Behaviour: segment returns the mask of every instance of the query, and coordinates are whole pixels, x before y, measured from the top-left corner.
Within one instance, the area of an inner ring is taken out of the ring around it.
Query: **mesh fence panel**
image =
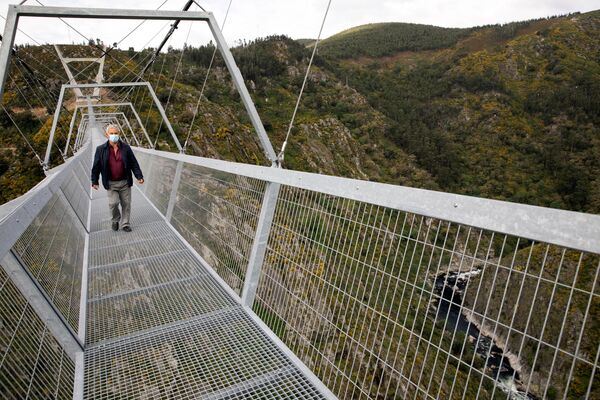
[[[171,191],[173,184],[177,162],[165,158],[148,156],[140,151],[135,153],[145,178],[145,182],[142,188],[146,196],[163,215],[166,215],[168,205]]]
[[[84,174],[83,167],[77,161],[73,161],[78,163],[75,170],[69,173],[69,179],[66,179],[61,186],[62,191],[70,205],[72,207],[83,226],[87,226],[87,221],[89,209],[89,200],[90,202],[89,193],[90,183],[89,179],[86,179]]]
[[[9,278],[2,268],[0,268],[0,398],[8,400],[39,399],[72,399],[73,393],[74,364],[48,330],[36,313]]]
[[[75,332],[78,329],[82,266],[85,235],[82,223],[62,194],[58,191],[50,200],[14,245],[13,249],[20,258],[23,264],[41,287]]]
[[[340,399],[402,399],[430,398],[459,399],[600,398],[600,381],[597,376],[600,330],[600,290],[598,286],[599,256],[364,203],[291,187],[282,187],[254,306],[255,312]]]
[[[265,187],[264,182],[231,174],[220,172],[197,166],[184,164],[171,223],[198,253],[209,263],[231,288],[240,294],[243,284],[253,241]]]
[[[181,176],[176,186],[176,195],[174,199],[171,223],[193,248],[205,259],[233,290],[240,294],[242,289],[266,184],[262,181],[184,163],[182,167]],[[177,161],[147,155],[137,151],[136,155],[147,179],[144,185],[144,193],[153,204],[162,214],[166,215],[175,179],[177,167]]]

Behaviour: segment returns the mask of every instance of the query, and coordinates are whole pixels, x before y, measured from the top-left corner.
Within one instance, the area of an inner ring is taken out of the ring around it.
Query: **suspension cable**
[[[37,45],[41,47],[45,46],[43,45],[38,41],[34,38],[21,29],[19,28],[18,27],[18,31],[25,35],[27,37],[31,40]],[[40,63],[36,60],[33,58],[31,59],[39,65],[40,65],[44,67],[49,71],[53,73],[56,76],[61,79],[63,79],[63,77],[61,76],[55,71]],[[4,19],[6,22],[6,17],[0,14],[0,18]],[[16,51],[17,50],[13,49],[13,53],[16,57]]]
[[[309,76],[311,67],[314,59],[321,36],[332,1],[333,0],[329,0],[321,25],[318,36],[315,43],[304,78],[295,106],[288,128],[287,132],[278,157],[278,163],[281,165],[283,161],[285,151],[291,131],[293,127],[296,116],[307,81]]]
[[[181,51],[177,66],[172,81],[167,100],[165,107],[165,112],[167,112],[170,102],[176,81],[178,75],[180,70],[182,61],[189,39],[191,31],[193,24],[191,21],[189,27],[184,45]],[[160,134],[161,129],[164,122],[162,118],[157,133],[157,139]]]
[[[141,50],[128,59],[125,63],[126,64],[132,61],[139,54],[145,49],[146,49],[151,42],[169,25],[168,21],[155,35],[142,46]],[[141,62],[136,62],[139,67],[142,62],[146,61],[151,57],[152,57],[152,53],[150,53],[144,57],[141,61]],[[122,65],[118,70],[113,73],[107,80],[108,82],[113,77],[117,75],[123,68]],[[129,72],[128,74],[119,82],[123,82],[124,78],[129,76]],[[140,75],[138,73],[136,76]]]
[[[156,88],[155,92],[159,92],[158,91],[160,80],[161,77],[163,72],[167,57],[167,55],[164,55],[163,60],[163,61],[160,72],[159,72],[157,80]],[[148,126],[149,116],[150,118],[150,113],[148,112],[146,117],[145,126]],[[155,144],[154,143],[153,148],[155,148]]]
[[[37,74],[43,74],[46,80],[48,76],[42,73],[37,70],[34,72],[16,52],[13,48],[13,50],[15,57],[32,76],[35,81],[37,81],[44,90],[50,99],[58,96],[54,93],[42,82],[40,80]],[[49,71],[62,80],[64,77],[60,76],[57,72],[49,68],[45,65],[37,61],[35,58],[31,57],[31,59],[37,64],[42,66]],[[44,46],[38,41],[24,31],[18,27],[18,31],[22,33],[30,39],[39,46],[42,47]],[[49,111],[51,108],[47,103],[46,106]],[[6,20],[6,17],[0,15],[2,19]],[[62,104],[61,107],[68,111]],[[22,75],[25,76],[22,71],[21,72]],[[60,125],[64,130],[64,126]],[[21,4],[22,4],[26,1],[22,1]],[[29,53],[24,53],[27,54],[29,57]],[[36,0],[37,2],[41,4],[40,2]]]
[[[43,166],[43,162],[42,160],[31,144],[27,138],[16,123],[4,105],[2,105],[2,108],[15,127],[22,137],[39,162],[40,166]]]
[[[24,72],[19,68],[18,64],[15,63],[15,68],[20,72],[23,79],[28,85],[30,88],[32,92],[37,98],[40,103],[45,106],[49,111],[50,107],[49,97],[48,93],[43,92],[41,91],[37,92],[34,90],[35,84],[34,85],[30,85]]]
[[[207,12],[206,9],[203,8],[196,0],[192,0],[192,2],[198,6],[203,12]]]
[[[139,81],[142,80],[144,75],[149,68],[154,66],[154,64],[164,46],[170,41],[171,37],[175,31],[178,27],[181,20],[175,20],[171,26],[170,30],[167,33],[161,42],[157,47],[149,61],[145,65],[142,69],[141,73],[137,74],[135,81]],[[192,4],[196,4],[202,9],[204,10],[196,1],[192,0],[188,0],[181,11],[188,11]],[[132,89],[130,89],[127,95],[130,94]]]
[[[108,55],[112,58],[118,63],[122,65],[128,70],[132,72],[130,68],[129,68],[125,65],[119,60],[115,57],[114,57],[107,51],[98,45],[94,43],[93,46],[100,50],[102,54],[98,59],[102,58],[104,55]],[[70,28],[75,32],[86,40],[89,42],[87,43],[93,43],[92,39],[87,37],[82,33],[67,22],[62,18],[58,16],[58,19]],[[41,1],[37,0],[36,1],[36,2],[43,6],[45,6]],[[89,66],[85,68],[84,69],[84,70],[88,68]]]
[[[170,24],[166,23],[142,48],[137,54],[130,58],[131,61],[134,57],[142,51],[146,49],[153,40]],[[121,96],[119,101],[123,101],[129,97],[134,90],[136,88],[132,86],[125,91]],[[154,57],[154,53],[151,52],[143,58],[140,62],[137,62],[138,66],[151,59]],[[129,77],[129,73],[122,78],[120,82],[126,81],[124,80]],[[143,77],[144,72],[140,72],[136,77]],[[139,91],[138,89],[135,98],[137,99],[139,96],[140,89]],[[142,100],[142,102],[145,98],[145,91]],[[152,71],[154,67],[154,64],[152,64]],[[117,71],[113,76],[116,75]]]
[[[41,46],[40,42],[35,39],[21,29],[19,28],[17,28],[19,32],[20,32],[30,39],[35,43],[40,46]],[[6,22],[6,17],[0,14],[0,18],[4,19]]]
[[[154,53],[155,57],[150,60],[144,67],[140,75],[139,80],[143,75],[154,62],[156,58],[160,53],[162,49],[170,39],[173,34],[178,27],[181,20],[175,20],[171,26],[171,28],[167,34],[163,39],[159,45]],[[188,11],[191,6],[196,1],[192,0],[188,0],[181,11]]]
[[[130,80],[128,79],[130,75],[129,71],[128,73],[123,76],[118,82],[118,83],[129,82]],[[115,82],[112,80],[120,70],[117,70],[114,74],[109,77],[106,81]],[[148,59],[151,55],[147,55],[141,60],[142,62]],[[126,94],[121,97],[125,97],[128,95]],[[128,62],[132,61],[130,60],[126,61]],[[139,63],[137,63],[138,65],[139,67]]]
[[[35,59],[32,55],[27,52],[20,52],[17,54],[23,54],[28,56],[29,60],[27,61],[32,61],[36,63],[37,65],[41,66],[46,70],[50,72],[56,77],[61,80],[63,80],[66,76],[62,76],[55,71],[44,64]],[[36,69],[35,72],[43,75],[45,77],[44,78],[48,79],[48,75],[43,73]]]
[[[52,97],[47,98],[43,101],[42,100],[43,96],[42,95],[43,92],[38,92],[34,89],[35,85],[28,81],[26,76],[23,72],[18,66],[15,62],[14,64],[21,74],[24,81],[27,85],[31,91],[37,98],[38,101],[43,105],[45,105],[48,111],[51,109]],[[24,99],[33,110],[33,108],[27,99],[24,95],[20,90],[18,86],[12,77],[11,78],[13,83]],[[59,118],[58,123],[63,130],[66,128]],[[60,106],[68,112],[68,110],[61,104]],[[43,123],[39,117],[38,118],[43,125]],[[44,87],[44,85],[41,86]]]
[[[21,74],[25,82],[29,87],[33,94],[37,97],[41,104],[46,106],[47,110],[50,111],[54,102],[54,97],[58,97],[58,95],[54,93],[41,81],[37,75],[41,73],[34,71],[22,60],[18,54],[15,54],[15,59],[20,63],[14,63],[14,64]],[[26,74],[19,68],[19,64],[29,73],[30,77],[33,81],[31,84],[27,79]],[[68,112],[68,110],[61,103],[61,107]],[[59,121],[62,130],[65,126]],[[47,75],[42,74],[47,79],[49,79]],[[37,93],[34,87],[38,88]],[[44,101],[40,101],[43,97]],[[38,85],[34,84],[37,82]]]
[[[119,102],[125,101],[131,94],[136,87],[134,86],[130,86],[132,87],[123,88],[123,93],[119,94],[118,101]],[[120,83],[124,83],[122,82],[128,81],[129,74],[127,74],[118,82]],[[151,54],[143,58],[141,61],[144,61],[151,57]]]
[[[150,67],[154,68],[154,63],[156,59],[160,54],[161,49],[170,41],[174,32],[178,27],[180,20],[176,20],[171,26],[171,28],[156,50],[142,69],[141,73],[134,74],[134,81],[141,81],[146,72]],[[172,85],[168,95],[167,106],[168,107],[178,72],[180,68],[183,55],[183,50],[177,67]],[[188,0],[183,8],[184,12],[188,10],[192,4],[195,4],[204,10],[198,3],[192,0]],[[163,63],[157,81],[157,89],[161,78],[167,58],[167,55],[163,59]],[[134,89],[132,86],[122,94],[120,98],[125,99],[131,94]],[[161,121],[154,146],[155,148],[162,127],[163,121]],[[144,47],[145,47],[165,28],[163,27],[156,35],[152,37]],[[150,115],[148,111],[145,124],[147,126]],[[142,99],[142,105],[146,96],[145,90]],[[189,38],[190,33],[189,31],[186,40],[186,45]],[[143,61],[147,60],[149,57],[145,57]],[[129,75],[127,74],[122,80],[123,80]],[[191,25],[190,26],[190,32],[191,30]]]
[[[30,83],[26,76],[16,63],[14,63],[15,66],[20,73],[25,83],[29,88],[31,92],[37,99],[39,103],[43,106],[45,106],[48,111],[50,110],[50,105],[52,99],[48,100],[48,97],[44,97],[43,92],[39,91],[39,92],[34,89],[35,85]],[[29,102],[26,96],[22,92],[17,84],[11,76],[11,81],[17,90],[30,107],[30,109],[33,109],[32,105]],[[38,117],[41,123],[44,123]],[[61,123],[61,128],[65,129],[64,128]]]
[[[20,71],[22,76],[25,78],[25,74],[23,72],[19,67],[19,65],[23,67],[40,85],[42,88],[46,86],[42,83],[40,81],[33,69],[23,60],[17,52],[15,48],[12,48],[13,62],[16,68]],[[4,40],[0,34],[0,41]],[[47,80],[49,78],[45,75],[44,75]],[[22,4],[26,1],[22,1],[21,4]],[[19,63],[14,62],[15,60]]]
[[[13,85],[27,104],[32,111],[33,107],[27,98],[24,94],[19,87],[17,83],[12,76],[10,78]],[[45,124],[37,114],[33,113],[33,114],[40,123],[41,127]],[[54,144],[55,146],[58,150],[62,157],[65,157],[65,155],[59,146],[55,143]],[[65,136],[59,131],[61,138]],[[64,129],[64,125],[60,124],[61,128]],[[30,89],[33,91],[33,90],[30,85]],[[37,96],[34,91],[34,93],[33,94]],[[39,97],[37,101],[40,101]],[[26,82],[28,85],[29,87],[29,84]],[[72,147],[71,150],[73,150]]]
[[[199,110],[200,103],[206,87],[210,72],[214,62],[218,48],[216,44],[204,79],[198,99],[190,126],[182,150],[184,154],[190,138],[192,130],[197,114]],[[223,22],[221,26],[221,30],[223,31],[226,23],[233,0],[230,0],[227,8],[225,16]]]

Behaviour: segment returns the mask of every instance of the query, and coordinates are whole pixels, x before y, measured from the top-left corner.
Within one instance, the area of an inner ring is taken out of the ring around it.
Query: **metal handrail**
[[[259,166],[140,148],[135,148],[135,151],[247,177],[318,192],[408,212],[496,232],[589,252],[600,253],[600,216],[590,214],[528,205],[442,192],[304,172]]]

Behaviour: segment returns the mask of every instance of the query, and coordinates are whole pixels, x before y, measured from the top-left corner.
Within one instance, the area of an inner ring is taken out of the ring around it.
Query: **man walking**
[[[99,177],[101,173],[103,186],[108,192],[109,207],[112,217],[112,230],[117,231],[120,225],[123,231],[131,232],[130,222],[129,224],[131,204],[131,188],[133,184],[132,171],[140,185],[144,183],[143,175],[135,156],[129,145],[120,140],[118,127],[110,124],[105,131],[107,142],[97,147],[95,153],[91,174],[92,188],[98,191]],[[119,209],[119,203],[121,207],[121,213]]]

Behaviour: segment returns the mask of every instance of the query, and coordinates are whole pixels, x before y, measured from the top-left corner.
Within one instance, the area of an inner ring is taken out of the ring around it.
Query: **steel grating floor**
[[[134,189],[131,221],[133,232],[111,231],[106,195],[103,190],[94,193],[90,218],[91,229],[88,258],[88,291],[84,399],[319,399],[324,398],[242,308],[218,283],[138,189]]]
[[[108,210],[108,201],[105,189],[99,189],[98,192],[94,192],[92,201],[90,227],[90,232],[96,232],[106,230],[111,230],[111,219]],[[163,221],[162,216],[152,207],[139,190],[132,190],[132,208],[130,221],[132,225],[141,225],[150,222]]]

